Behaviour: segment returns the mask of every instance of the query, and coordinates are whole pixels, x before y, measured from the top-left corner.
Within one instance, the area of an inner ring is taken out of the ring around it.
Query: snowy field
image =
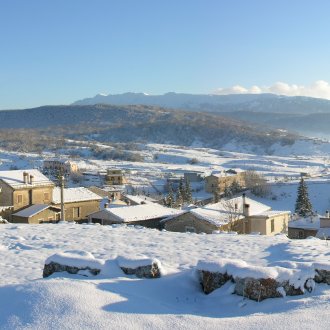
[[[129,227],[120,227],[89,225],[0,225],[0,279],[0,329],[194,329],[279,329],[330,329],[330,287],[324,284],[316,286],[315,291],[301,296],[269,299],[259,303],[232,294],[233,288],[230,283],[208,295],[203,294],[192,270],[199,260],[217,260],[221,258],[240,259],[255,265],[283,265],[283,261],[292,261],[291,268],[305,262],[329,261],[330,249],[328,242],[316,239],[291,241],[284,236],[268,237],[247,235],[242,236],[223,234],[211,235],[184,234]],[[108,263],[107,272],[95,277],[86,277],[64,273],[43,279],[42,274],[44,262],[50,255],[67,250],[84,250],[92,253],[97,259],[112,260],[118,256],[133,258],[145,256],[159,259],[162,263],[165,274],[161,279],[138,279],[133,276],[126,276],[112,261]]]
[[[233,147],[228,145],[228,149],[218,150],[206,148],[190,148],[170,145],[152,144],[141,145],[141,150],[135,151],[144,157],[145,162],[139,162],[95,159],[86,153],[83,147],[78,148],[79,152],[85,153],[84,157],[74,159],[80,168],[87,171],[101,172],[110,167],[118,167],[130,171],[129,178],[132,185],[148,185],[153,184],[158,185],[166,176],[181,174],[185,171],[200,171],[206,174],[223,169],[240,169],[245,170],[250,169],[262,172],[272,181],[286,181],[298,178],[301,172],[307,173],[314,178],[330,179],[330,143],[319,142],[313,141],[299,141],[294,145],[289,147],[275,146],[274,155],[262,155],[232,151]],[[34,168],[42,168],[43,160],[57,155],[49,152],[38,154],[11,152],[0,150],[0,170]],[[65,148],[60,156],[65,158]],[[109,148],[106,144],[99,147]]]

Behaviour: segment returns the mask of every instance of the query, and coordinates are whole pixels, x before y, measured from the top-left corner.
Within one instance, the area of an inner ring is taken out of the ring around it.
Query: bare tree
[[[264,197],[268,196],[271,192],[271,188],[269,184],[263,175],[253,170],[249,170],[244,173],[244,179],[246,188],[250,190],[254,195],[260,197]]]
[[[230,199],[226,200],[223,200],[223,207],[227,214],[228,226],[228,231],[232,231],[234,227],[236,222],[239,220],[240,216],[240,214],[238,208],[238,202],[235,200],[237,199]]]

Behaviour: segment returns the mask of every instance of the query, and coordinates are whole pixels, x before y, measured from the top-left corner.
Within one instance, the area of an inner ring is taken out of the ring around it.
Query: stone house
[[[40,204],[37,204],[30,206],[19,211],[11,215],[11,222],[16,223],[26,223],[33,224],[50,223],[54,223],[60,221],[60,215],[61,209],[50,205]]]
[[[325,216],[321,217],[317,215],[311,216],[310,217],[293,219],[289,222],[288,227],[288,237],[292,239],[305,239],[308,237],[317,237],[323,239],[330,239],[330,221],[329,212],[327,212]]]
[[[244,175],[245,177],[245,172],[240,171],[236,170],[226,170],[228,171],[214,172],[210,175],[205,177],[205,191],[209,193],[213,193],[217,192],[222,193],[225,191],[225,188],[230,186],[235,180],[243,187],[245,186],[245,182]]]
[[[39,171],[35,169],[28,170],[0,171],[0,206],[11,206],[14,212],[28,206],[35,204],[50,204],[53,197],[53,193],[54,183],[51,181]]]
[[[195,182],[199,182],[203,181],[204,177],[203,179],[204,172],[200,171],[191,171],[187,172],[184,172],[184,181]]]
[[[144,204],[114,208],[105,208],[97,212],[92,213],[88,215],[88,219],[90,223],[99,223],[103,225],[119,224],[123,224],[140,225],[145,227],[154,228],[160,229],[161,225],[160,224],[161,220],[173,215],[180,213],[180,211],[171,208],[167,208],[155,203],[147,203]]]
[[[217,203],[187,210],[163,220],[162,225],[167,231],[205,233],[210,234],[216,231],[235,231],[241,234],[259,233],[263,235],[273,235],[286,232],[290,213],[289,211],[272,211],[270,207],[266,205],[248,198],[243,193],[243,196],[221,201]]]
[[[63,159],[48,159],[50,160],[46,160],[43,162],[43,166],[44,170],[53,172],[57,172],[62,174],[65,175],[65,174],[69,175],[69,174],[78,172],[78,166],[76,163],[69,160]]]
[[[119,169],[108,169],[105,178],[105,184],[110,185],[125,185],[127,182],[123,170]]]
[[[73,221],[82,222],[87,221],[87,215],[94,212],[100,210],[100,204],[102,197],[94,193],[88,189],[83,187],[76,188],[65,188],[63,193],[65,213],[65,221]],[[52,205],[59,208],[61,207],[61,192],[59,187],[55,187],[53,193]]]
[[[94,186],[88,187],[88,189],[100,196],[104,198],[108,198],[110,201],[119,200],[121,199],[124,191],[124,187],[115,185],[116,186],[105,186],[102,188]]]

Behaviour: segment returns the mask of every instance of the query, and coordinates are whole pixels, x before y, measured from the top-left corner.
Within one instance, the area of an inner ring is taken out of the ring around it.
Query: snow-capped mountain
[[[169,93],[162,95],[149,95],[142,93],[123,93],[125,94],[110,95],[100,94],[94,97],[78,101],[73,104],[78,105],[89,105],[102,104],[125,105],[149,105],[180,109],[196,112],[211,112],[226,117],[250,122],[256,124],[267,125],[271,127],[290,130],[305,135],[323,137],[329,137],[330,115],[330,100],[299,96],[291,97],[272,94],[243,94],[221,95],[199,95],[189,94]]]
[[[162,95],[150,95],[143,93],[135,93],[113,94],[106,95],[104,94],[99,94],[94,97],[76,101],[74,105],[114,104],[112,105],[149,105],[200,111],[225,112],[248,111],[261,112],[302,114],[323,113],[330,113],[330,100],[320,99],[315,98],[298,96],[294,97],[283,96],[272,94],[237,94],[225,95],[203,94],[187,94],[170,92]]]

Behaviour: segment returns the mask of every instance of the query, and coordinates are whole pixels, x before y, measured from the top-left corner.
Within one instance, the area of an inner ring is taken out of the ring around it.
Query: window
[[[79,218],[80,216],[81,211],[80,213],[80,207],[74,207],[73,210],[73,217],[75,218]]]
[[[196,233],[196,229],[194,227],[190,226],[185,226],[185,232]]]
[[[19,204],[23,202],[23,196],[21,195],[17,195],[17,203]]]
[[[44,199],[45,201],[49,201],[49,193],[48,192],[44,192]]]
[[[271,232],[274,232],[275,228],[274,219],[272,219],[271,222]]]

